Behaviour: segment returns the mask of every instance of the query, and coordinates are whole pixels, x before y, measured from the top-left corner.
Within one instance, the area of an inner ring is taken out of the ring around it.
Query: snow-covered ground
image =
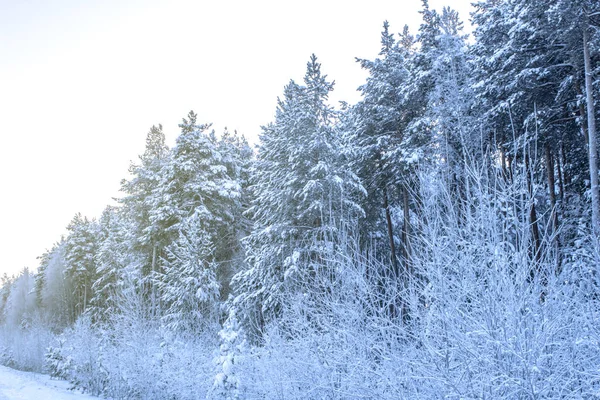
[[[96,397],[69,390],[70,384],[64,381],[52,380],[49,376],[40,374],[18,371],[0,365],[0,400],[60,400],[67,399],[71,400],[94,399],[98,399]]]

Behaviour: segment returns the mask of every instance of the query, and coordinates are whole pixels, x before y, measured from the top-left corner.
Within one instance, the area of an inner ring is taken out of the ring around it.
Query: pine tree
[[[159,285],[165,307],[163,319],[168,328],[178,332],[197,333],[201,328],[210,326],[218,321],[218,313],[219,305],[218,300],[220,287],[216,277],[217,266],[214,260],[214,245],[209,234],[206,229],[206,221],[203,214],[197,213],[185,219],[178,225],[179,235],[177,239],[166,248],[166,256],[163,262],[164,273],[160,274]]]
[[[369,247],[375,243],[375,248],[380,257],[385,254],[390,262],[392,273],[398,277],[400,273],[396,241],[399,236],[392,211],[401,204],[404,212],[405,228],[408,228],[408,192],[414,180],[414,166],[423,156],[422,148],[426,142],[427,130],[417,126],[411,129],[411,124],[420,113],[424,105],[410,89],[410,84],[415,81],[413,38],[405,27],[399,43],[390,32],[388,23],[384,21],[384,27],[381,37],[381,48],[378,59],[372,60],[358,60],[363,68],[370,72],[366,83],[359,88],[363,97],[350,111],[352,122],[347,128],[350,144],[353,148],[352,162],[366,187],[368,195],[363,208],[368,212],[362,229],[364,238],[369,240]],[[406,263],[408,243],[405,239],[402,243],[402,254]]]
[[[92,286],[96,279],[97,275],[97,263],[96,258],[99,243],[98,236],[98,226],[95,220],[89,220],[78,212],[67,227],[69,233],[65,241],[65,276],[72,282],[73,288],[73,296],[75,303],[75,308],[71,317],[72,323],[80,315],[89,309],[90,300],[93,298],[93,293]]]
[[[250,175],[254,154],[244,136],[240,136],[235,130],[232,134],[226,128],[217,144],[223,163],[226,167],[228,176],[238,183],[240,192],[239,198],[233,203],[232,214],[232,221],[227,227],[227,231],[222,235],[221,244],[216,248],[219,252],[214,255],[216,259],[221,260],[218,272],[218,279],[221,284],[221,299],[227,299],[230,293],[230,283],[233,276],[238,271],[245,257],[241,242],[243,238],[247,236],[251,228],[251,221],[244,214],[250,204],[250,194],[249,190],[250,180]]]
[[[228,273],[222,269],[228,267],[228,263],[231,258],[235,240],[235,215],[239,214],[240,184],[229,175],[228,166],[213,132],[208,132],[210,124],[197,125],[197,116],[192,110],[180,125],[181,134],[177,139],[170,160],[161,168],[159,184],[152,191],[150,214],[150,232],[160,232],[167,247],[185,233],[185,227],[182,223],[192,217],[199,220],[203,231],[202,235],[206,235],[211,244],[213,258],[219,268],[218,275],[228,280]],[[163,258],[169,259],[166,253]]]
[[[160,183],[154,188],[152,208],[150,212],[151,230],[162,233],[171,241],[178,235],[179,225],[184,218],[197,214],[211,233],[215,242],[218,238],[223,227],[232,220],[233,203],[239,198],[239,185],[228,174],[216,144],[206,132],[211,125],[196,125],[196,113],[190,112],[180,127],[182,131],[178,138],[170,160],[161,169]]]
[[[254,222],[254,228],[246,241],[248,267],[234,277],[237,293],[234,305],[255,330],[275,318],[287,296],[301,289],[304,275],[314,272],[334,241],[340,226],[345,223],[352,224],[362,212],[354,197],[363,190],[358,179],[348,168],[340,157],[339,135],[334,128],[336,113],[327,103],[328,95],[334,86],[321,73],[321,67],[314,54],[308,63],[303,86],[292,81],[285,87],[283,99],[279,99],[274,122],[264,127],[260,137],[261,143],[253,171],[252,184],[253,202],[249,212]]]
[[[467,37],[462,34],[463,25],[455,11],[445,7],[439,19],[440,32],[437,37],[436,47],[431,50],[432,63],[430,72],[434,80],[434,85],[429,95],[428,116],[430,120],[435,122],[433,130],[437,148],[441,149],[440,156],[444,163],[452,169],[463,165],[468,154],[472,156],[481,152],[484,147],[477,132],[470,132],[470,128],[476,124],[471,115],[473,94],[471,89],[469,60],[465,41]]]
[[[99,227],[98,239],[99,243],[96,257],[97,267],[97,277],[92,286],[94,296],[91,300],[91,317],[93,322],[102,322],[118,311],[118,298],[123,280],[127,267],[131,265],[131,257],[128,234],[132,228],[124,218],[123,210],[113,207],[107,207],[102,214],[98,223]]]
[[[231,309],[228,317],[219,333],[220,342],[219,355],[215,360],[217,367],[217,371],[213,387],[211,398],[227,400],[235,400],[244,398],[244,383],[238,373],[248,350],[245,336],[236,316],[235,311]]]
[[[71,279],[65,273],[66,266],[65,253],[66,242],[63,238],[41,257],[44,267],[37,272],[36,279],[36,296],[39,309],[50,327],[57,330],[64,329],[72,320],[77,300],[73,295],[74,291]],[[38,282],[43,282],[43,285],[38,286]],[[43,278],[39,277],[43,274]]]
[[[35,308],[36,303],[35,288],[35,278],[28,268],[24,268],[16,278],[12,281],[10,291],[8,292],[4,309],[5,314],[4,316],[6,323],[13,327],[17,328],[26,329],[30,326]]]
[[[11,277],[5,272],[0,279],[0,323],[5,323],[6,317],[6,313],[7,301],[11,291],[13,281],[15,276]]]
[[[160,183],[162,167],[170,160],[170,151],[165,142],[165,136],[162,125],[152,126],[146,137],[146,144],[144,153],[139,157],[140,163],[131,165],[129,171],[132,176],[131,180],[122,180],[120,189],[126,194],[120,201],[124,208],[124,216],[130,223],[131,228],[128,234],[129,251],[132,264],[139,270],[135,275],[139,276],[139,285],[149,298],[151,311],[157,313],[157,295],[154,281],[158,266],[158,261],[163,247],[168,244],[168,239],[164,233],[153,226],[150,219],[151,210],[156,201],[155,196],[156,189]]]

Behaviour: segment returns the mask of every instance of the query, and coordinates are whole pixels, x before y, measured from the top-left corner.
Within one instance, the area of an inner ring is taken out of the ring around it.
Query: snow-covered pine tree
[[[244,136],[240,136],[237,131],[231,132],[226,127],[217,143],[219,152],[222,156],[222,162],[226,166],[228,175],[239,184],[240,195],[233,205],[232,210],[232,221],[226,228],[222,235],[221,243],[216,250],[215,258],[221,260],[218,272],[218,279],[221,284],[221,299],[227,299],[230,293],[230,283],[233,276],[243,263],[245,257],[241,242],[250,232],[251,222],[243,213],[248,209],[250,202],[249,182],[250,176],[250,170],[255,155]]]
[[[439,153],[438,161],[445,164],[455,174],[462,174],[456,168],[462,169],[465,162],[465,157],[477,155],[481,156],[481,151],[484,147],[478,132],[470,128],[476,125],[471,113],[473,102],[473,95],[471,87],[469,58],[466,43],[466,35],[462,34],[463,24],[460,20],[457,12],[445,6],[439,18],[439,33],[436,39],[436,46],[430,49],[431,54],[429,56],[432,60],[430,74],[433,78],[434,85],[429,95],[429,103],[426,115],[433,124],[433,138]]]
[[[139,158],[139,164],[131,164],[129,171],[132,177],[121,182],[121,190],[126,195],[119,200],[124,209],[124,218],[128,220],[131,228],[128,232],[129,253],[136,278],[136,283],[147,297],[150,305],[151,312],[155,314],[158,312],[158,295],[156,291],[155,275],[158,268],[158,261],[163,248],[169,243],[165,234],[152,225],[150,219],[151,210],[156,202],[155,195],[160,182],[162,168],[170,160],[170,151],[165,142],[165,136],[162,125],[151,127],[147,135],[144,153]]]
[[[215,360],[217,367],[214,383],[210,398],[221,400],[236,400],[244,398],[244,382],[240,375],[244,361],[248,351],[249,351],[244,332],[241,327],[236,316],[234,309],[230,309],[229,315],[219,333],[220,342],[219,353]]]
[[[428,132],[429,137],[425,138],[420,144],[425,145],[426,163],[433,174],[447,182],[447,188],[452,191],[452,198],[463,216],[462,204],[465,200],[467,188],[465,177],[467,166],[476,161],[479,165],[486,154],[485,149],[488,143],[484,141],[479,131],[473,128],[477,124],[472,112],[473,106],[473,92],[471,84],[471,74],[466,37],[462,32],[463,25],[456,11],[446,7],[439,14],[426,8],[422,11],[423,21],[418,38],[421,46],[415,57],[414,74],[407,91],[413,99],[417,98],[425,107],[421,110],[413,113],[413,119],[407,129],[408,134],[418,136],[417,132]],[[398,168],[398,176],[407,170]],[[425,167],[422,162],[421,169]],[[396,165],[402,166],[401,162]]]
[[[131,258],[129,232],[133,229],[126,219],[122,209],[109,206],[103,212],[98,223],[99,227],[98,241],[99,245],[96,257],[97,267],[97,277],[92,286],[94,296],[91,300],[91,315],[92,322],[96,323],[105,321],[118,310],[118,299],[120,287],[123,283],[123,275],[131,264]]]
[[[182,223],[192,216],[199,221],[198,229],[203,229],[210,242],[214,260],[220,268],[231,258],[232,238],[235,234],[234,220],[239,206],[240,186],[236,180],[229,175],[227,166],[214,135],[208,132],[209,124],[198,125],[196,115],[192,110],[180,125],[181,131],[169,160],[161,169],[159,183],[152,192],[152,204],[149,215],[150,223],[148,231],[159,232],[167,245],[177,239],[186,228]]]
[[[155,202],[150,213],[151,229],[162,232],[169,237],[174,238],[178,236],[178,224],[185,218],[197,213],[209,231],[217,238],[219,229],[232,220],[232,205],[239,196],[239,185],[227,174],[227,167],[223,164],[222,157],[215,144],[206,131],[210,128],[208,124],[200,125],[196,123],[197,115],[191,111],[180,126],[182,131],[176,142],[176,146],[172,151],[172,156],[168,163],[164,165],[161,171],[160,183],[155,189],[153,195]]]
[[[99,243],[98,236],[98,223],[94,220],[90,220],[79,213],[74,216],[67,228],[69,233],[65,241],[65,267],[64,274],[71,283],[73,291],[72,295],[74,299],[75,304],[73,312],[71,316],[71,322],[88,310],[93,294],[92,286],[97,277],[97,263],[96,258]]]
[[[39,263],[37,273],[35,277],[35,285],[36,305],[39,309],[43,308],[42,296],[42,292],[46,284],[46,270],[50,260],[52,254],[52,250],[46,250],[42,255],[37,257]]]
[[[372,61],[359,59],[362,68],[370,72],[366,81],[359,89],[363,97],[350,111],[350,117],[354,122],[346,129],[349,142],[352,146],[352,163],[367,188],[368,196],[363,206],[367,213],[362,229],[363,240],[367,240],[369,246],[373,246],[380,257],[388,259],[393,274],[398,275],[400,270],[396,241],[400,234],[392,210],[401,204],[404,212],[405,227],[408,226],[408,196],[411,179],[411,165],[421,157],[419,134],[413,134],[407,130],[418,108],[412,94],[405,92],[413,80],[413,39],[406,27],[401,37],[401,43],[397,42],[393,35],[389,31],[389,25],[386,20],[383,27],[379,57]],[[408,244],[404,240],[402,244],[402,254],[406,257]]]
[[[11,283],[11,288],[8,293],[4,310],[5,314],[4,316],[6,323],[13,328],[27,328],[31,323],[36,304],[35,287],[35,276],[30,272],[28,268],[24,268],[19,274]]]
[[[165,250],[166,256],[163,261],[163,272],[159,277],[159,286],[164,306],[163,320],[166,326],[173,331],[193,334],[204,328],[209,327],[218,321],[219,300],[219,292],[220,286],[217,280],[216,273],[217,265],[214,259],[214,245],[206,228],[207,221],[202,213],[194,213],[178,224],[178,236]]]
[[[58,330],[67,326],[71,317],[75,299],[74,299],[70,280],[65,277],[65,241],[63,239],[39,257],[40,263],[35,279],[36,306],[45,323],[52,328]]]
[[[357,201],[357,196],[364,191],[358,179],[341,158],[339,136],[334,126],[337,114],[326,101],[333,86],[321,72],[321,66],[313,54],[308,63],[303,86],[292,81],[285,87],[283,98],[278,100],[275,121],[264,127],[260,136],[261,142],[252,178],[253,202],[249,212],[254,222],[254,228],[245,242],[247,249],[247,268],[234,276],[236,291],[234,306],[239,311],[237,315],[256,331],[276,317],[282,303],[289,300],[290,295],[304,290],[307,295],[319,291],[316,287],[302,288],[303,277],[318,272],[323,257],[331,250],[340,226],[354,223],[363,212]]]
[[[10,276],[5,272],[0,279],[1,286],[0,287],[0,322],[5,323],[7,300],[10,294],[12,286],[12,282],[14,281],[14,276]]]

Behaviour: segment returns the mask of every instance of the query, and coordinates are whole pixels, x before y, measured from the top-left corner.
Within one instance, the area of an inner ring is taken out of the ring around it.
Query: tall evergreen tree
[[[351,110],[351,118],[354,122],[350,125],[349,142],[354,147],[352,161],[367,189],[368,196],[364,208],[367,212],[363,228],[363,236],[376,244],[377,253],[388,255],[393,272],[397,277],[400,273],[396,241],[400,236],[392,210],[399,207],[404,211],[404,228],[408,227],[408,189],[414,181],[414,167],[423,155],[423,146],[426,142],[427,132],[419,127],[411,128],[413,122],[422,111],[424,104],[416,99],[417,91],[409,91],[411,83],[415,81],[413,38],[406,27],[398,42],[389,31],[389,25],[385,21],[381,39],[381,48],[378,59],[372,60],[358,60],[363,68],[370,72],[367,81],[359,88],[363,97]],[[407,258],[408,241],[404,240],[401,244],[405,262]]]
[[[97,263],[96,258],[98,250],[99,241],[98,236],[98,223],[94,220],[90,220],[79,213],[77,213],[67,228],[69,233],[65,241],[65,276],[72,282],[73,288],[73,297],[75,300],[75,307],[73,315],[71,317],[73,321],[87,310],[93,297],[93,291],[92,286],[97,277]]]
[[[91,301],[91,317],[94,322],[101,322],[118,312],[118,297],[127,269],[132,263],[132,257],[128,233],[132,228],[125,219],[123,210],[115,207],[106,207],[98,223],[99,227],[98,239],[99,243],[96,257],[97,267],[97,277],[92,286],[94,296]]]
[[[230,293],[230,283],[234,274],[239,271],[245,257],[243,248],[241,244],[243,238],[247,236],[251,229],[251,220],[244,214],[250,205],[250,171],[254,157],[254,153],[244,136],[240,136],[237,131],[231,132],[225,129],[217,144],[223,163],[226,167],[228,176],[238,183],[240,192],[239,197],[233,204],[232,210],[232,220],[220,240],[221,244],[217,248],[218,253],[214,257],[220,261],[219,275],[218,279],[221,285],[221,298],[226,300]]]
[[[204,216],[198,212],[184,219],[178,226],[179,235],[166,249],[166,256],[163,262],[164,273],[160,275],[159,284],[165,308],[163,320],[168,328],[178,332],[197,333],[201,328],[210,326],[218,321],[218,302],[220,285],[217,280],[216,273],[217,266],[214,259],[214,245],[209,234],[206,229]]]
[[[335,240],[339,228],[345,223],[351,224],[363,212],[354,197],[363,190],[357,178],[348,168],[340,157],[339,146],[339,137],[334,127],[336,112],[326,103],[333,86],[321,72],[321,66],[313,54],[308,63],[303,86],[292,81],[285,87],[283,98],[279,99],[274,122],[264,127],[260,136],[261,144],[254,167],[252,180],[253,202],[249,212],[254,222],[254,228],[246,240],[248,268],[236,275],[233,280],[238,290],[234,305],[243,310],[237,315],[244,316],[260,328],[264,322],[272,321],[289,295],[301,287],[304,275],[317,271],[321,259]]]
[[[211,244],[202,245],[210,248],[211,260],[218,268],[217,274],[227,280],[230,274],[223,270],[229,268],[235,234],[235,217],[239,212],[240,184],[229,175],[228,167],[214,134],[208,132],[209,124],[197,125],[197,115],[192,111],[180,126],[181,134],[177,139],[171,157],[161,170],[159,183],[152,191],[152,206],[150,210],[150,231],[160,232],[165,241],[165,251],[170,246],[176,246],[175,241],[189,235],[206,240]],[[172,286],[163,280],[175,275],[166,271],[161,276],[160,284],[163,289]],[[161,257],[167,261],[164,265],[175,269],[172,258],[173,249],[170,255],[166,253]],[[166,307],[172,302],[169,293],[162,291],[161,295]],[[199,222],[189,225],[186,221],[192,217]],[[190,227],[203,232],[185,232]],[[177,257],[182,258],[180,249]]]
[[[153,202],[150,214],[151,230],[164,233],[169,243],[178,236],[179,224],[187,217],[196,214],[202,219],[212,236],[213,243],[217,241],[222,233],[222,229],[232,220],[233,206],[240,194],[239,184],[229,176],[216,143],[206,132],[211,125],[197,125],[197,115],[191,111],[180,126],[182,132],[178,138],[170,160],[161,169],[160,181],[153,191]]]
[[[165,136],[162,125],[152,126],[146,137],[146,144],[144,152],[139,158],[139,164],[132,163],[129,169],[132,178],[121,181],[121,191],[126,194],[120,201],[124,208],[123,218],[129,220],[128,242],[132,272],[136,283],[148,299],[151,312],[155,314],[158,312],[158,296],[155,277],[158,271],[162,250],[168,243],[165,233],[155,228],[152,224],[150,218],[152,208],[155,203],[155,193],[160,183],[162,169],[170,158],[170,151],[165,142]]]
[[[38,270],[36,277],[36,295],[39,305],[39,309],[50,327],[57,330],[65,328],[72,320],[77,300],[73,295],[73,289],[72,280],[65,273],[66,266],[65,254],[66,240],[64,239],[56,244],[41,257],[43,268]],[[43,282],[43,285],[38,285],[39,282]],[[38,278],[43,274],[43,279]]]

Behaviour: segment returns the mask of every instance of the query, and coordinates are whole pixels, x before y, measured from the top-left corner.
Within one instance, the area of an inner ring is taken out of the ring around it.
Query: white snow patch
[[[0,366],[0,400],[38,400],[45,399],[62,400],[66,399],[71,400],[98,399],[96,397],[69,390],[70,385],[67,381],[54,380],[46,375],[28,372],[19,371],[8,368],[4,366]]]

